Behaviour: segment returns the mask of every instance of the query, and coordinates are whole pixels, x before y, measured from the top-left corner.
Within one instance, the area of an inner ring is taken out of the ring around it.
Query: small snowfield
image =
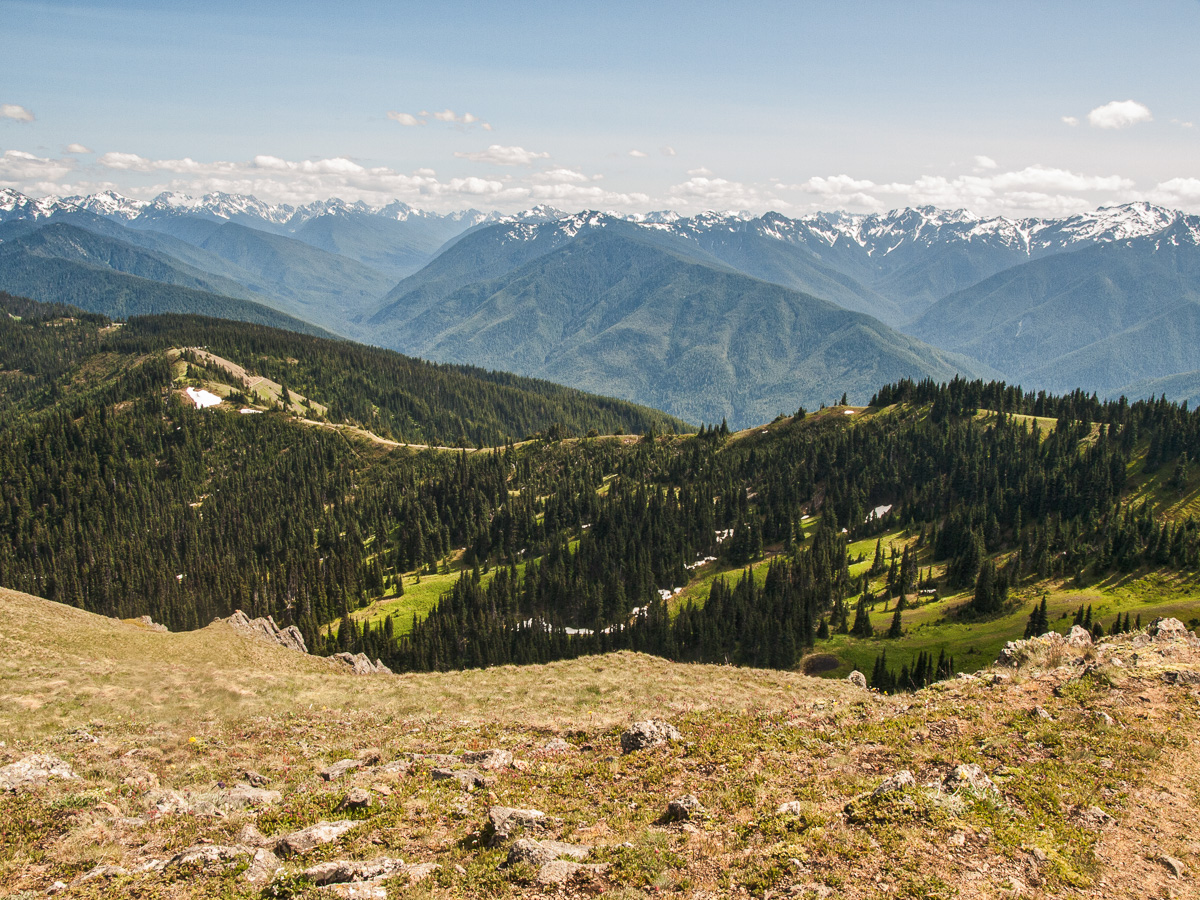
[[[194,402],[196,409],[202,409],[217,406],[223,402],[221,398],[214,394],[204,389],[197,389],[190,386],[186,388],[187,396]]]

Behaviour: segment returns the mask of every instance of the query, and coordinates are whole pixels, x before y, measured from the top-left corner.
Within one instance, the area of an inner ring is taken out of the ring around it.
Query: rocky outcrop
[[[353,654],[346,652],[341,652],[329,657],[336,660],[348,667],[354,674],[361,675],[384,674],[393,674],[392,670],[377,659],[374,663],[363,653]]]
[[[1093,645],[1092,635],[1086,629],[1079,625],[1073,625],[1065,639],[1068,646],[1075,648],[1084,648]]]
[[[621,735],[620,740],[623,753],[630,753],[680,740],[682,736],[676,727],[668,723],[657,720],[649,720],[635,723]]]
[[[1050,668],[1059,665],[1064,658],[1072,655],[1071,646],[1064,637],[1056,632],[1049,632],[1040,636],[1024,640],[1008,641],[997,657],[996,664],[1000,666],[1015,667],[1030,664],[1038,665]],[[1090,646],[1091,638],[1087,634],[1087,641]]]
[[[863,674],[859,670],[854,670],[848,675],[846,680],[850,683],[864,690],[868,688],[867,680]]]
[[[1175,618],[1156,618],[1145,631],[1149,637],[1157,641],[1163,641],[1179,639],[1186,639],[1192,637],[1191,633],[1181,621]]]
[[[699,817],[704,814],[704,808],[698,798],[689,794],[673,800],[668,803],[667,809],[664,817],[666,821],[673,821],[677,822],[686,821]]]
[[[909,788],[915,787],[917,783],[915,778],[909,770],[901,770],[886,779],[872,792],[872,797],[881,797],[893,793],[900,792]]]
[[[538,810],[513,808],[501,806],[492,806],[487,812],[488,819],[485,829],[488,843],[494,846],[508,840],[520,830],[539,828],[545,820],[545,814]]]
[[[68,763],[54,756],[46,754],[33,754],[19,761],[0,768],[0,790],[12,792],[21,792],[34,790],[44,787],[50,779],[73,779],[77,777]]]
[[[348,831],[358,826],[359,822],[351,820],[340,820],[332,822],[322,821],[312,826],[282,836],[275,840],[275,851],[286,856],[303,854],[317,847],[334,842]]]
[[[154,622],[152,618],[148,615],[144,615],[134,621],[137,625],[147,630],[158,632],[168,632],[168,628],[164,625]]]
[[[975,764],[960,764],[954,768],[950,774],[943,780],[943,789],[950,792],[962,793],[967,792],[981,796],[988,795],[998,795],[998,791],[995,785],[981,767]]]
[[[291,626],[281,629],[270,616],[252,619],[243,611],[239,609],[226,619],[217,618],[214,622],[223,622],[241,633],[263,638],[286,648],[303,653],[308,653],[304,638],[298,628]]]

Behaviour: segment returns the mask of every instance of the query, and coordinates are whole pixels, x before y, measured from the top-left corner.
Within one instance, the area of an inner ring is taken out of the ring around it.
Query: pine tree
[[[899,638],[903,636],[902,620],[901,619],[902,610],[897,606],[890,625],[887,635],[888,638]]]

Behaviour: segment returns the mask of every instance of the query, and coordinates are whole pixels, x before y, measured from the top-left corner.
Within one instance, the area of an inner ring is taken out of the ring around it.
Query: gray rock
[[[669,802],[666,812],[666,818],[670,821],[686,821],[698,817],[704,813],[704,807],[694,795],[685,795]]]
[[[275,841],[275,851],[287,856],[305,853],[319,846],[337,841],[341,836],[358,825],[358,821],[348,820],[340,820],[332,822],[322,821],[310,827],[286,834]]]
[[[1091,635],[1086,629],[1078,625],[1073,625],[1066,638],[1066,642],[1070,647],[1081,648],[1091,646],[1093,642]]]
[[[908,788],[915,787],[917,783],[915,778],[909,770],[901,770],[886,779],[872,792],[872,797],[880,797],[888,794],[902,791]]]
[[[371,806],[372,800],[370,793],[366,790],[361,788],[352,788],[344,797],[335,810],[339,812],[355,810],[365,810]]]
[[[804,805],[799,801],[788,801],[780,805],[777,810],[777,814],[782,815],[788,815],[801,816],[804,812]]]
[[[254,787],[265,788],[269,782],[267,778],[256,771],[252,770],[247,770],[242,773],[243,779],[249,784]]]
[[[603,864],[585,864],[564,860],[555,860],[546,863],[539,869],[537,879],[539,883],[550,885],[561,885],[574,878],[581,875],[593,876],[601,874],[607,870],[607,866]]]
[[[12,792],[36,790],[46,786],[50,779],[62,779],[69,780],[77,778],[69,764],[60,758],[46,754],[33,754],[0,769],[0,789]]]
[[[375,860],[365,861],[338,860],[318,864],[305,870],[303,874],[318,886],[367,881],[387,876],[405,870],[403,860],[385,857]]]
[[[160,815],[188,815],[194,812],[192,802],[179,792],[170,789],[149,791],[144,798],[147,811]]]
[[[260,888],[271,882],[282,869],[279,859],[270,850],[260,847],[255,850],[248,868],[243,874],[243,879],[250,884]]]
[[[126,876],[130,874],[128,870],[121,866],[101,864],[95,867],[79,877],[75,880],[74,884],[80,884],[95,880]]]
[[[575,749],[573,746],[562,738],[554,738],[542,747],[542,752],[549,753],[556,753],[569,752]]]
[[[1164,641],[1178,639],[1186,639],[1190,634],[1185,625],[1179,620],[1175,618],[1156,618],[1147,629],[1147,635],[1157,641]]]
[[[167,861],[164,868],[172,868],[182,866],[191,866],[206,867],[218,864],[228,864],[234,862],[248,854],[247,848],[212,844],[200,844],[189,847],[178,853]]]
[[[1097,827],[1107,825],[1115,821],[1112,816],[1100,808],[1094,805],[1086,808],[1079,813],[1079,818],[1083,823]]]
[[[341,652],[328,657],[347,666],[354,675],[393,674],[391,670],[378,659],[374,663],[363,653],[353,654],[346,652]]]
[[[461,759],[463,764],[476,767],[485,771],[490,771],[513,766],[513,754],[509,751],[497,749],[488,750],[467,752],[462,754]]]
[[[1031,717],[1044,721],[1051,721],[1052,717],[1042,706],[1035,706],[1030,712]]]
[[[1157,861],[1162,865],[1176,878],[1182,878],[1186,876],[1187,872],[1185,864],[1177,858],[1166,854],[1161,854],[1157,857]]]
[[[538,867],[557,859],[568,858],[578,861],[584,859],[592,849],[590,846],[572,844],[548,840],[536,840],[528,838],[521,838],[515,842],[508,854],[507,861],[509,865],[525,863]]]
[[[135,620],[138,625],[144,629],[156,632],[168,632],[168,628],[164,625],[154,622],[150,615],[144,615]]]
[[[998,791],[995,785],[981,767],[975,764],[959,764],[945,779],[942,786],[945,790],[959,793],[968,792],[980,795],[998,795]]]
[[[1195,685],[1200,684],[1200,672],[1188,670],[1182,670],[1178,671],[1168,671],[1163,673],[1163,679],[1167,684],[1184,685]]]
[[[407,865],[404,870],[411,882],[416,883],[421,881],[427,878],[440,868],[439,864],[432,862]]]
[[[282,804],[282,795],[280,791],[262,789],[248,785],[240,785],[229,789],[218,792],[212,801],[218,808],[227,810],[253,808]]]
[[[235,838],[236,843],[243,846],[252,847],[260,847],[265,845],[270,842],[259,830],[254,824],[249,823],[242,826]]]
[[[494,845],[507,840],[520,829],[532,829],[540,827],[545,819],[545,814],[538,810],[513,808],[498,806],[494,806],[489,809],[487,814],[490,831],[490,843]]]
[[[357,759],[344,759],[331,765],[320,771],[320,776],[323,780],[328,781],[336,780],[346,774],[359,768],[361,764]]]
[[[1093,716],[1100,725],[1104,727],[1112,727],[1116,724],[1114,720],[1108,713],[1098,710],[1093,712]]]
[[[213,622],[223,622],[239,632],[261,638],[289,649],[304,653],[308,652],[304,639],[298,628],[292,625],[282,629],[274,622],[273,617],[251,619],[246,613],[239,609],[226,619],[217,618]]]
[[[857,670],[853,670],[847,677],[846,680],[857,687],[866,690],[868,686],[866,678],[863,673]]]
[[[387,900],[388,892],[385,886],[377,882],[352,882],[350,883],[336,883],[320,888],[322,893],[345,900]]]
[[[457,780],[464,789],[468,791],[489,786],[491,780],[475,770],[468,770],[440,768],[434,768],[431,773],[431,777],[435,780]]]
[[[623,753],[628,753],[681,740],[682,735],[674,725],[658,720],[649,720],[632,724],[630,729],[621,734],[620,741]]]

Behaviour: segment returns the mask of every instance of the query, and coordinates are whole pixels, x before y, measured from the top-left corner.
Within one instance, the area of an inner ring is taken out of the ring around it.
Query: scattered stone
[[[78,778],[68,763],[57,757],[45,754],[33,754],[19,761],[0,768],[0,789],[16,793],[44,788],[49,780],[55,778],[68,780]]]
[[[427,878],[440,868],[439,864],[432,862],[426,862],[406,866],[404,871],[408,875],[410,882],[417,883]]]
[[[668,723],[658,720],[648,720],[641,722],[634,723],[630,729],[621,734],[620,740],[622,751],[626,754],[675,741],[681,740],[682,736],[676,727]]]
[[[868,686],[866,678],[863,673],[857,670],[853,670],[847,677],[846,680],[857,687],[866,690]]]
[[[388,775],[406,775],[410,774],[413,768],[413,764],[411,760],[403,759],[388,762],[379,767],[378,773]]]
[[[1111,715],[1101,710],[1097,710],[1093,712],[1093,716],[1096,720],[1098,724],[1104,727],[1113,727],[1115,722]]]
[[[344,759],[327,767],[319,773],[321,778],[326,781],[333,781],[354,770],[358,769],[361,765],[360,761],[353,759]]]
[[[318,864],[305,870],[303,874],[318,886],[333,884],[368,881],[393,874],[405,868],[403,860],[384,857],[370,861],[337,860]]]
[[[154,622],[150,615],[144,615],[134,620],[138,626],[150,631],[159,632],[168,632],[169,629],[164,625]]]
[[[339,661],[349,668],[352,673],[358,675],[393,674],[392,670],[377,659],[374,663],[363,653],[353,654],[346,652],[341,652],[333,655],[329,659]]]
[[[1172,856],[1165,854],[1160,854],[1156,860],[1176,878],[1183,878],[1186,874],[1186,865],[1180,860]]]
[[[509,839],[519,829],[531,829],[539,827],[545,819],[545,814],[540,811],[532,809],[522,809],[499,806],[493,806],[487,811],[488,823],[486,827],[490,828],[490,836],[489,843],[493,846]]]
[[[1073,625],[1066,637],[1066,643],[1070,646],[1076,648],[1082,648],[1090,646],[1093,644],[1092,638],[1090,633],[1080,625]]]
[[[429,763],[435,766],[445,768],[453,768],[460,765],[462,761],[460,757],[449,754],[431,754],[409,753],[405,755],[406,759],[412,762],[422,762]]]
[[[685,795],[677,799],[670,801],[667,807],[665,818],[669,821],[686,821],[704,814],[704,808],[698,799],[693,795]]]
[[[77,729],[69,733],[70,735],[75,741],[82,743],[98,743],[99,739],[84,729]]]
[[[574,747],[562,738],[554,738],[541,748],[544,753],[559,753],[573,751]]]
[[[61,881],[56,881],[44,892],[48,895],[55,895],[67,889],[67,885]]]
[[[554,860],[543,865],[538,872],[537,879],[539,883],[546,884],[560,885],[584,873],[590,877],[601,874],[608,869],[605,864],[585,864],[564,860]]]
[[[147,811],[159,815],[187,815],[193,813],[193,807],[189,800],[180,793],[173,790],[159,790],[147,792],[144,798]]]
[[[901,770],[886,779],[872,792],[872,797],[880,797],[888,794],[902,791],[911,787],[915,787],[917,783],[915,778],[909,770]]]
[[[964,792],[970,792],[980,795],[992,794],[998,795],[998,789],[981,767],[975,764],[960,764],[946,777],[943,783],[943,788],[948,791],[959,793]]]
[[[1147,629],[1147,635],[1157,641],[1165,641],[1177,639],[1185,639],[1189,637],[1190,633],[1184,624],[1176,618],[1156,618]]]
[[[431,773],[431,777],[435,780],[457,780],[464,789],[469,792],[476,789],[490,786],[491,780],[475,770],[455,770],[444,768],[434,768]]]
[[[264,886],[272,881],[282,869],[279,859],[270,850],[260,847],[254,851],[249,867],[242,875],[245,881],[257,887]]]
[[[782,815],[787,815],[802,816],[804,813],[804,805],[799,801],[788,801],[780,805],[777,810],[777,814]]]
[[[275,851],[288,856],[302,854],[322,845],[336,841],[345,833],[358,825],[358,821],[348,820],[340,820],[332,822],[322,821],[310,827],[286,834],[275,841]]]
[[[254,787],[263,788],[270,782],[267,778],[256,771],[252,770],[247,770],[242,773],[243,779],[249,784]]]
[[[482,751],[473,751],[462,754],[461,759],[462,763],[469,766],[474,766],[485,771],[489,771],[511,767],[514,761],[512,753],[505,750],[491,749]]]
[[[528,838],[521,838],[515,842],[508,855],[507,865],[526,863],[535,867],[539,867],[549,862],[566,857],[577,861],[585,858],[591,850],[590,846],[569,844],[562,842],[547,840],[541,841]]]
[[[271,617],[251,619],[246,613],[239,609],[226,619],[216,618],[213,623],[223,622],[241,633],[263,638],[286,648],[307,654],[308,652],[303,636],[296,626],[291,626],[281,629]]]
[[[370,807],[372,800],[370,793],[366,790],[361,788],[352,788],[344,797],[334,811],[340,812],[358,810],[364,810]]]
[[[1034,846],[1030,851],[1030,853],[1036,863],[1043,864],[1047,862],[1048,858],[1047,854],[1042,849]]]
[[[282,795],[280,791],[262,789],[248,785],[240,785],[220,792],[214,798],[213,802],[218,808],[227,810],[253,808],[282,804]]]
[[[1031,710],[1030,714],[1033,718],[1045,721],[1051,721],[1053,717],[1041,706],[1036,706]]]

